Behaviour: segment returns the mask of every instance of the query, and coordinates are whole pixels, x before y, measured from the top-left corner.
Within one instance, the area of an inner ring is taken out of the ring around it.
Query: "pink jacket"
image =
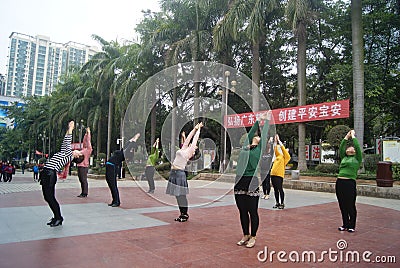
[[[90,133],[86,133],[83,139],[83,148],[81,151],[81,152],[84,156],[84,160],[80,163],[76,165],[79,167],[88,167],[89,165],[89,160],[93,150],[92,148],[91,141],[91,135]]]

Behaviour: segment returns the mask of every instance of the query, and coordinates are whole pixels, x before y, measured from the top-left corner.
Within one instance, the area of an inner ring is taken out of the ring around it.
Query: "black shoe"
[[[58,219],[54,221],[54,222],[50,224],[50,227],[55,227],[61,225],[62,225],[63,219],[63,218],[59,219]]]
[[[53,219],[52,217],[51,220],[46,224],[49,225],[50,225],[54,223],[55,221],[54,217]]]
[[[279,205],[278,208],[279,209],[284,209],[285,207],[285,205],[283,203]]]
[[[355,231],[355,229],[353,228],[349,228],[347,231],[350,233],[354,233]]]
[[[280,205],[281,204],[277,203],[271,208],[275,208],[275,209],[280,207]]]
[[[189,219],[189,215],[187,214],[181,214],[177,219],[176,217],[175,221],[184,222],[185,222]]]
[[[348,229],[342,226],[340,227],[338,227],[339,232],[340,231],[344,231],[348,230]]]
[[[149,190],[147,193],[153,194],[154,192],[154,190]]]
[[[111,204],[111,207],[118,207],[121,205],[118,203],[115,203]]]
[[[87,196],[87,194],[81,194],[76,197],[82,198],[86,198]]]

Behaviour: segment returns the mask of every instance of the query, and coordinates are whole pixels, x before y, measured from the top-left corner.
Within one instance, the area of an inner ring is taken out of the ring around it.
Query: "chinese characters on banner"
[[[307,162],[310,158],[309,155],[309,145],[305,145],[305,150],[306,158]]]
[[[313,161],[319,161],[320,159],[321,154],[320,153],[320,145],[313,145],[311,146],[312,150],[311,159]]]
[[[342,118],[348,118],[350,113],[349,104],[349,99],[345,100],[302,106],[272,110],[274,119],[270,124],[282,124],[291,123],[312,121],[333,119]],[[224,119],[225,128],[236,128],[252,126],[255,122],[265,111],[261,111],[254,113],[247,113],[227,115]]]

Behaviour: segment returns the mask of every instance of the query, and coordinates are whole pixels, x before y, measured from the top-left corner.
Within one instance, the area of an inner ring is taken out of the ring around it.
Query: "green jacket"
[[[346,148],[347,140],[343,139],[341,142],[339,149],[339,153],[341,161],[340,164],[338,177],[341,177],[348,178],[356,180],[358,172],[359,169],[362,162],[362,152],[358,141],[355,137],[354,139],[352,139],[356,153],[355,155],[351,156],[346,155]]]
[[[146,164],[147,165],[155,166],[157,162],[157,161],[159,158],[159,149],[155,147],[152,147],[151,149],[151,153],[148,158]]]
[[[260,142],[254,149],[249,149],[249,146],[251,143],[255,133],[259,126],[259,121],[257,120],[248,133],[246,138],[242,149],[239,154],[236,172],[236,175],[241,176],[256,176],[258,171],[259,162],[262,152],[262,148],[264,148],[269,127],[269,121],[265,119],[265,123],[262,129],[261,138]]]

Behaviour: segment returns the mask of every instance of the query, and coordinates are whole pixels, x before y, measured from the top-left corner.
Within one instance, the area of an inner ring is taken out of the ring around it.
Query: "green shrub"
[[[339,170],[339,165],[337,164],[319,164],[315,169],[317,172],[333,174],[337,174]]]
[[[171,166],[170,162],[165,162],[167,163],[163,163],[159,165],[158,165],[155,167],[157,171],[165,171],[170,170]]]
[[[380,160],[380,155],[376,154],[368,154],[364,156],[364,166],[367,171],[376,172],[377,168],[377,165]]]
[[[392,166],[393,179],[398,180],[400,180],[400,163],[393,163]]]

